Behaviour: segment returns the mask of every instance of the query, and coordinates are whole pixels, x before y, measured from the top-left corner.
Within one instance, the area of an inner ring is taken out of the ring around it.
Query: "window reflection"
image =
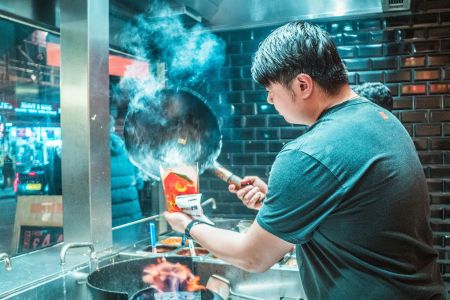
[[[59,43],[59,37],[7,20],[0,19],[0,33],[2,40],[0,47],[0,161],[2,170],[0,196],[0,237],[0,252],[6,252],[12,255],[24,253],[52,245],[63,240],[62,221],[61,171],[60,154],[61,146],[59,68],[48,63],[49,56],[48,45],[52,43]]]
[[[0,34],[2,38],[0,45],[0,166],[2,170],[0,181],[0,251],[15,255],[24,253],[50,246],[63,241],[61,147],[62,149],[60,118],[60,41],[59,36],[0,18]],[[119,91],[118,84],[126,71],[128,76],[139,78],[147,78],[150,67],[148,63],[126,55],[115,53],[109,55],[110,93],[110,113],[115,119],[113,136],[123,139],[123,124],[129,101],[126,91]],[[113,211],[128,212],[128,216],[113,219],[114,226],[159,213],[157,204],[160,193],[159,182],[144,181],[136,168],[130,166],[134,170],[133,193],[127,192],[127,196],[132,194],[136,196],[128,207],[119,207],[113,204]],[[127,238],[127,243],[133,242],[129,237],[138,238],[129,232],[136,232],[135,228],[121,229]],[[112,191],[117,197],[117,191]]]

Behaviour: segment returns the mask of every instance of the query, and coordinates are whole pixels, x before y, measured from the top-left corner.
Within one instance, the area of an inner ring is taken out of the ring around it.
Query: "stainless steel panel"
[[[250,0],[246,1],[238,0],[211,0],[207,1],[189,0],[175,0],[175,2],[190,7],[199,13],[202,17],[206,19],[213,29],[229,29],[234,27],[238,28],[259,26],[280,23],[293,20],[308,20],[316,18],[346,16],[359,14],[382,13],[382,2],[379,0],[355,0],[333,1],[323,1],[307,0],[303,1],[289,0],[270,1],[260,0]]]
[[[61,0],[61,114],[62,136],[62,163],[64,218],[64,230],[65,242],[93,242],[97,251],[112,246],[111,223],[110,162],[109,149],[109,103],[108,50],[109,35],[108,16],[108,0]]]
[[[215,274],[223,277],[230,281],[231,290],[240,295],[250,297],[261,299],[306,299],[299,273],[298,268],[281,268],[273,267],[263,273],[250,273],[237,268],[228,264],[196,261],[195,268],[202,281],[206,282],[211,275]],[[243,297],[240,298],[236,297],[235,299],[247,299]]]
[[[61,275],[62,269],[58,261],[59,253],[61,248],[60,245],[36,251],[32,253],[19,256],[12,258],[12,270],[8,272],[4,271],[0,272],[0,299],[4,299],[34,289],[31,287],[40,285]],[[88,259],[86,248],[78,252],[72,252],[68,255],[67,264],[63,267],[66,272],[87,263]],[[36,297],[22,298],[18,299],[45,299]],[[62,299],[57,297],[52,299]],[[61,292],[63,286],[61,284]]]

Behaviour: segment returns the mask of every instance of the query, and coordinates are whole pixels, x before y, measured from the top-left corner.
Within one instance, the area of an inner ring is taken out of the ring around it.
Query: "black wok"
[[[200,174],[206,169],[213,169],[217,176],[227,182],[240,186],[241,179],[219,165],[216,161],[221,149],[221,134],[218,120],[214,112],[203,98],[195,92],[183,88],[158,90],[155,94],[143,96],[138,100],[131,104],[125,120],[124,129],[124,136],[126,148],[131,161],[150,177],[159,178],[159,167],[172,166],[179,163],[192,164],[198,164]]]

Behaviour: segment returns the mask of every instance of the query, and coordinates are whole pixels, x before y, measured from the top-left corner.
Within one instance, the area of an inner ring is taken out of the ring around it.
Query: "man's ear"
[[[303,73],[299,73],[294,79],[292,87],[294,91],[300,98],[305,99],[309,98],[311,95],[314,87],[314,83],[312,77],[307,74]]]

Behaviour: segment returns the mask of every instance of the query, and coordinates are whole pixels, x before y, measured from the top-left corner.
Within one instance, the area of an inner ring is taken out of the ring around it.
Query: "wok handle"
[[[220,164],[216,162],[215,162],[213,167],[212,169],[215,175],[222,180],[228,183],[229,184],[234,184],[238,190],[242,188],[242,183],[241,185],[242,178],[234,174]]]

